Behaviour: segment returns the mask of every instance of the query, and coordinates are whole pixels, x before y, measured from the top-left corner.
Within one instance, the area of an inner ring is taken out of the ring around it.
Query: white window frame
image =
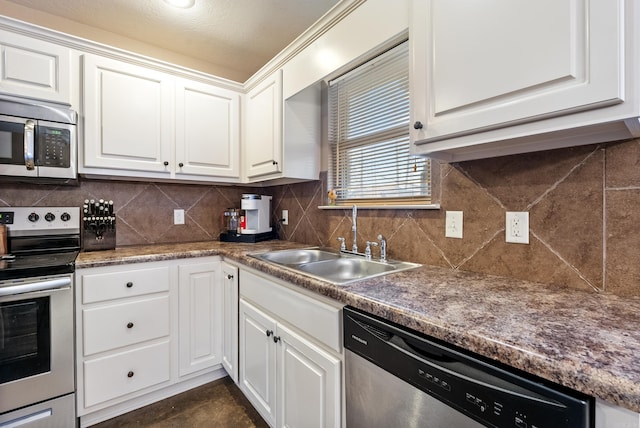
[[[431,167],[429,158],[410,156],[409,119],[409,58],[408,41],[405,40],[334,79],[329,81],[328,96],[328,123],[329,157],[328,188],[335,190],[337,205],[421,205],[431,203]]]

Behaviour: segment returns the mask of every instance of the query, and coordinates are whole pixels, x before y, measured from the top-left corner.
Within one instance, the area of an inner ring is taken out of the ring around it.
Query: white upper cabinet
[[[84,55],[84,143],[83,162],[79,169],[81,173],[150,178],[202,181],[240,181],[240,92],[193,80],[174,76],[166,72],[96,55]]]
[[[282,161],[283,121],[282,76],[282,70],[278,70],[247,93],[246,100],[244,123],[245,137],[245,161],[246,175],[249,179],[280,172]]]
[[[185,79],[177,79],[176,84],[176,160],[177,164],[176,175],[184,174],[205,175],[240,178],[240,95],[236,92]]]
[[[321,151],[321,84],[312,85],[286,100],[282,98],[283,78],[283,71],[279,70],[247,93],[246,98],[244,128],[245,132],[244,143],[245,175],[248,182],[254,182],[280,179],[288,182],[306,180],[315,180],[319,178]]]
[[[173,160],[171,154],[173,127],[173,82],[170,76],[161,72],[111,59],[92,55],[84,55],[84,167],[91,167],[164,173],[168,177]]]
[[[633,39],[635,10],[632,2],[623,0],[543,0],[532,2],[515,2],[511,0],[500,0],[489,2],[470,2],[462,0],[412,0],[410,35],[412,46],[412,141],[416,144],[415,151],[447,160],[462,160],[523,151],[539,150],[580,143],[565,138],[526,144],[518,143],[485,145],[490,143],[626,119],[637,115],[637,106],[623,106],[637,96],[637,83],[631,83],[635,68],[637,44]],[[619,138],[615,133],[601,138]]]
[[[72,105],[71,78],[71,50],[67,47],[5,31],[0,30],[0,93],[67,104]]]

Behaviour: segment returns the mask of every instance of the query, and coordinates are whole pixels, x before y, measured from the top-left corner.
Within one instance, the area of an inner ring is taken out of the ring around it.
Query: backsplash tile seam
[[[141,234],[130,224],[123,218],[120,216],[116,215],[116,224],[120,223],[124,223],[125,224],[137,235],[147,243],[152,243],[152,241],[148,240],[146,237]]]
[[[405,225],[408,221],[412,220],[415,221],[415,220],[408,212],[407,214],[396,230],[390,231],[392,232],[388,235],[385,233],[379,232],[384,235],[387,240],[389,240],[393,238],[397,233],[400,228]]]
[[[530,230],[530,234],[536,239],[553,254],[563,263],[568,267],[575,273],[576,273],[581,280],[587,285],[595,291],[598,292],[604,291],[598,287],[594,285],[585,277],[581,271],[565,259],[562,255],[535,233],[535,231]]]
[[[188,210],[189,209],[185,207],[181,207],[179,203],[176,201],[161,188],[156,185],[155,186],[159,192],[163,194],[166,198],[174,204],[175,208],[181,208],[185,210],[185,214]],[[199,200],[202,199],[207,192],[203,192],[203,193],[199,199]],[[194,204],[190,205],[193,206],[193,205]]]
[[[480,183],[474,178],[469,173],[460,163],[456,163],[456,168],[468,179],[479,188],[483,190],[484,193],[492,199],[506,212],[507,209],[503,202],[496,196],[491,193],[489,189],[484,186]]]
[[[456,268],[454,269],[459,269],[466,263],[472,259],[498,237],[500,234],[505,232],[504,228],[498,230],[488,239],[484,242],[471,254],[465,258],[457,265],[452,267]]]
[[[187,219],[190,219],[194,226],[198,227],[208,238],[213,238],[211,234],[199,223],[186,211],[185,212],[185,224]]]
[[[320,186],[316,187],[315,191],[309,201],[309,202],[306,207],[303,207],[304,214],[306,215],[306,214],[310,208],[314,205],[314,201],[316,200],[316,197],[320,191]]]
[[[432,238],[427,230],[426,230],[421,226],[419,222],[415,222],[418,224],[418,228],[423,232],[428,242],[437,250],[441,257],[447,264],[450,268],[455,269],[456,267],[455,265],[446,254],[437,244]],[[397,229],[399,230],[402,228],[400,227]]]
[[[232,203],[227,196],[223,193],[219,187],[214,188],[208,188],[206,192],[202,192],[199,198],[195,201],[193,203],[188,209],[188,211],[192,209],[200,203],[209,193],[216,192],[224,199],[227,201],[227,206],[221,208],[225,209],[232,207],[236,207],[237,204],[239,208],[239,203]]]
[[[346,217],[344,216],[343,216],[338,223],[331,233],[329,235],[327,239],[327,245],[326,243],[327,247],[332,240],[332,239],[340,228],[344,221],[346,221]]]
[[[607,191],[621,191],[636,190],[640,190],[640,186],[634,186],[614,187],[606,187],[605,185],[604,190]]]
[[[58,188],[60,186],[56,186],[50,191],[46,193],[46,194],[36,201],[35,201],[33,205],[35,206],[39,206],[40,203],[48,197],[52,195]]]
[[[593,151],[589,153],[579,162],[570,169],[569,172],[560,178],[547,189],[537,198],[533,201],[526,207],[525,211],[529,211],[547,197],[550,193],[556,189],[563,183],[580,168],[584,166],[590,158],[594,156],[598,151],[597,147]]]
[[[304,209],[298,199],[295,193],[288,184],[287,189],[291,194],[292,195],[295,202],[296,204],[297,202],[299,209],[300,207],[301,214],[297,220],[297,221],[289,236],[293,236],[302,222],[304,218],[306,215],[306,213]]]
[[[118,203],[118,207],[116,208],[116,212],[126,207],[139,196],[145,192],[151,185],[152,184],[148,183],[140,189],[137,193],[129,198],[129,200],[124,202],[124,203],[120,202]]]

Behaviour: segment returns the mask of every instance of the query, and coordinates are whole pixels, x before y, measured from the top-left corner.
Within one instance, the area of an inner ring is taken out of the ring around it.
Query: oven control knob
[[[55,215],[53,213],[49,212],[45,215],[45,219],[47,222],[51,222],[55,220]]]
[[[71,217],[69,213],[65,212],[61,214],[61,220],[65,222],[70,220]]]
[[[31,222],[35,222],[39,220],[39,215],[37,213],[33,212],[29,214],[28,219]]]

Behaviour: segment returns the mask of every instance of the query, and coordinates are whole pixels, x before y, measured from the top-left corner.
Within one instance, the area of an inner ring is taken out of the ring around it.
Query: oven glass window
[[[50,317],[50,299],[46,297],[0,303],[0,384],[50,371],[51,338]]]

